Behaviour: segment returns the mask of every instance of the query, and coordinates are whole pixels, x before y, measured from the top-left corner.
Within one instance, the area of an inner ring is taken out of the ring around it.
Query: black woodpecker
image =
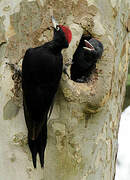
[[[103,46],[101,42],[89,35],[90,36],[87,36],[83,35],[78,46],[78,47],[75,52],[73,56],[72,63],[70,71],[71,71],[71,78],[72,80],[77,82],[82,83],[88,82],[89,77],[94,69],[96,68],[96,64],[97,60],[101,58],[103,51]]]
[[[70,42],[72,38],[72,34],[68,27],[58,24],[52,16],[52,22],[54,26],[54,33],[53,40],[35,48],[31,48],[27,50],[24,56],[22,66],[22,78],[23,100],[24,114],[27,127],[28,131],[28,144],[32,155],[33,165],[36,169],[36,164],[37,154],[39,154],[40,159],[41,167],[44,167],[44,153],[47,141],[47,122],[49,111],[52,107],[53,101],[54,101],[54,97],[57,91],[61,77],[63,65],[63,58],[61,52],[62,48],[68,48]]]

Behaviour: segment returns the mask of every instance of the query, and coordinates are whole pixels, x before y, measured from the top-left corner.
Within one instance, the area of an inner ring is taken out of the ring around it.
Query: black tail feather
[[[42,169],[44,166],[44,152],[40,152],[39,155],[41,167]]]
[[[37,140],[31,140],[28,136],[28,142],[29,146],[32,156],[33,164],[34,168],[36,168],[36,164],[37,154]]]
[[[38,153],[33,153],[32,155],[33,165],[35,169],[36,167],[36,162],[37,156],[36,158],[37,154]]]
[[[38,152],[39,156],[41,165],[41,167],[44,167],[44,153],[47,141],[47,126],[45,123],[44,126],[43,126],[39,135],[35,140],[31,140],[28,136],[28,141],[29,147],[32,155],[33,165],[35,169],[36,167],[37,154]]]

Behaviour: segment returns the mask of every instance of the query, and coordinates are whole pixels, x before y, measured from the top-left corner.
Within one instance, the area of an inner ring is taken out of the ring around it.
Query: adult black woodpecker
[[[71,71],[71,78],[72,80],[77,82],[84,83],[88,81],[89,77],[92,72],[96,67],[96,63],[99,58],[101,58],[103,51],[103,46],[101,42],[94,38],[90,35],[86,36],[87,35],[83,35],[81,38],[80,42],[73,56],[72,63],[70,71]]]
[[[33,165],[36,169],[36,158],[38,153],[40,158],[41,167],[44,167],[44,153],[47,141],[47,122],[49,111],[52,106],[54,98],[58,88],[61,77],[63,65],[63,58],[61,52],[62,48],[68,48],[70,42],[72,37],[72,34],[68,27],[58,24],[52,16],[52,22],[54,26],[54,33],[53,40],[35,48],[31,48],[27,50],[23,59],[22,68],[22,78],[23,100],[24,114],[27,127],[28,131],[28,144],[32,155]]]

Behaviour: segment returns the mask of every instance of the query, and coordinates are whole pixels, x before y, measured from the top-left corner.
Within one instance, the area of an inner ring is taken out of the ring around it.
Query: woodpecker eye
[[[60,29],[60,27],[58,26],[56,26],[56,30],[59,31]]]

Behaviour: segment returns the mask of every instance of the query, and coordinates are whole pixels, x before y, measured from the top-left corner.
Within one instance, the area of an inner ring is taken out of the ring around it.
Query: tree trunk
[[[128,32],[130,29],[130,19],[128,18],[129,0],[122,1],[112,0],[65,0],[14,0],[13,2],[9,0],[0,0],[0,57],[1,61],[0,68],[0,100],[0,169],[0,177],[4,180],[15,180],[19,179],[44,180],[114,180],[117,146],[117,139],[119,123],[125,92],[125,85],[127,76],[128,62]],[[94,37],[99,39],[104,44],[104,52],[102,58],[97,64],[97,73],[92,73],[91,81],[83,84],[74,82],[68,79],[66,75],[62,76],[61,84],[56,97],[53,112],[48,123],[48,141],[45,156],[45,168],[41,169],[39,164],[36,170],[33,169],[31,155],[27,143],[27,132],[23,114],[22,101],[22,95],[21,86],[19,78],[12,74],[15,74],[5,62],[16,63],[21,67],[22,58],[27,48],[31,47],[35,47],[44,43],[52,38],[52,30],[47,28],[51,26],[50,11],[53,10],[54,16],[61,24],[66,23],[72,31],[73,38],[69,48],[63,51],[64,62],[71,58],[83,33],[90,32]]]

